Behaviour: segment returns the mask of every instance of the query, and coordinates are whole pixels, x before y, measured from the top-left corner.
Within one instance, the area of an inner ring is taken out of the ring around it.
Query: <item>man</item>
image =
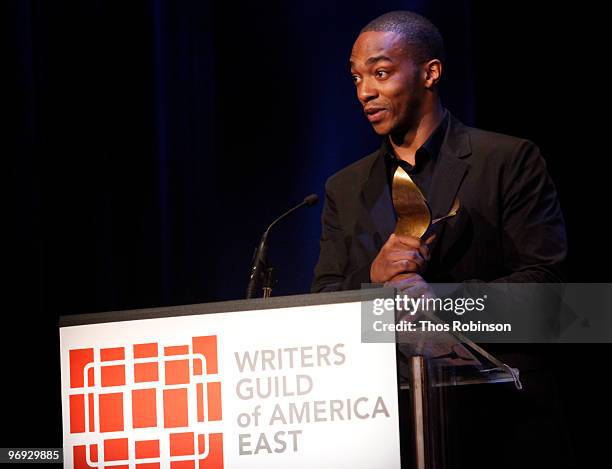
[[[427,282],[451,283],[468,281],[529,283],[558,281],[562,278],[561,265],[567,251],[565,227],[556,192],[538,148],[526,140],[467,127],[451,115],[441,104],[438,87],[443,75],[444,51],[440,32],[426,19],[412,12],[399,11],[382,15],[363,28],[354,44],[350,58],[351,72],[359,101],[374,130],[384,140],[378,150],[338,172],[327,181],[319,258],[312,287],[313,292],[359,289],[362,283],[387,283],[402,290],[415,287],[427,289]],[[501,467],[571,467],[554,397],[554,388],[536,366],[531,369],[502,356],[502,360],[521,369],[525,391],[518,393],[509,387],[466,386],[453,392],[459,467],[480,467],[479,463]],[[441,223],[435,233],[424,240],[392,234],[397,223],[390,192],[392,177],[398,165],[403,167],[425,196],[431,209],[433,219],[447,215],[457,197],[462,205],[457,215]],[[534,361],[527,356],[526,364]]]
[[[442,107],[438,90],[443,74],[444,51],[440,32],[428,20],[412,12],[399,11],[385,14],[369,23],[360,33],[352,49],[350,64],[358,98],[375,132],[384,138],[380,149],[340,171],[327,181],[320,252],[312,288],[314,292],[353,289],[359,289],[362,283],[390,283],[401,288],[414,281],[457,282],[473,280],[507,282],[555,282],[561,279],[560,265],[566,254],[565,228],[555,189],[537,147],[529,141],[465,126]],[[392,234],[396,221],[391,196],[391,177],[399,164],[405,169],[426,197],[434,219],[446,215],[457,197],[462,205],[457,216],[441,223],[438,232],[426,240]]]

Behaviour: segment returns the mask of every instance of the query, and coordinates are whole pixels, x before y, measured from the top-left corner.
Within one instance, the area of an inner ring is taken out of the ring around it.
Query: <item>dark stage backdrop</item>
[[[3,392],[14,405],[10,434],[3,436],[2,446],[60,446],[57,319],[60,315],[243,298],[253,248],[269,221],[313,191],[322,196],[326,177],[377,147],[379,142],[360,110],[349,75],[348,57],[359,28],[375,16],[392,9],[412,9],[433,19],[446,39],[448,60],[444,72],[443,98],[447,107],[467,124],[528,138],[539,144],[557,185],[568,226],[570,245],[569,278],[574,281],[610,281],[606,226],[609,183],[605,168],[607,115],[601,90],[605,88],[601,12],[576,4],[568,8],[525,2],[312,0],[308,2],[154,1],[1,1],[3,134],[0,142],[5,169],[4,271],[9,277],[4,311]],[[271,236],[271,257],[278,270],[277,295],[307,292],[317,257],[321,204],[287,219]],[[564,392],[566,418],[583,430],[603,400],[603,391],[575,386]],[[591,350],[602,356],[610,348],[555,349],[574,358],[567,372],[581,364]],[[573,436],[578,448],[589,448],[591,435],[577,430]],[[586,412],[574,406],[575,398],[591,403]],[[34,421],[43,429],[35,434],[27,429]],[[592,364],[583,375],[600,370]]]

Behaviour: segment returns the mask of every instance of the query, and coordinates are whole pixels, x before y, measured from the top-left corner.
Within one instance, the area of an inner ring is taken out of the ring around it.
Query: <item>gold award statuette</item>
[[[402,167],[398,166],[393,176],[392,189],[392,195],[394,208],[397,216],[397,222],[395,230],[395,235],[407,235],[419,238],[424,235],[431,223],[431,212],[426,200],[421,191]]]
[[[398,166],[394,174],[392,184],[392,196],[394,208],[397,216],[397,223],[394,231],[396,235],[407,235],[420,238],[424,235],[431,226],[445,219],[455,216],[460,208],[460,201],[456,198],[448,214],[432,221],[432,217],[430,208],[424,196],[418,187],[401,166]]]

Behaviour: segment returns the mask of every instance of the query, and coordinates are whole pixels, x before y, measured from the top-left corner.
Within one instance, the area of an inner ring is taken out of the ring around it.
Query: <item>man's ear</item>
[[[440,60],[436,59],[433,59],[425,63],[425,87],[429,89],[433,88],[437,85],[441,78],[442,74],[442,64]]]

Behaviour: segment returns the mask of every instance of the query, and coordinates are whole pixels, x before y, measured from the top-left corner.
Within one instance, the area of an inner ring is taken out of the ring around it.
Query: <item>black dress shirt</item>
[[[384,139],[382,146],[384,152],[389,184],[392,191],[392,182],[393,176],[398,166],[401,166],[411,178],[421,191],[427,200],[439,152],[447,130],[449,119],[449,114],[446,110],[444,117],[426,141],[417,151],[415,155],[415,166],[398,158],[389,142],[388,137]]]

